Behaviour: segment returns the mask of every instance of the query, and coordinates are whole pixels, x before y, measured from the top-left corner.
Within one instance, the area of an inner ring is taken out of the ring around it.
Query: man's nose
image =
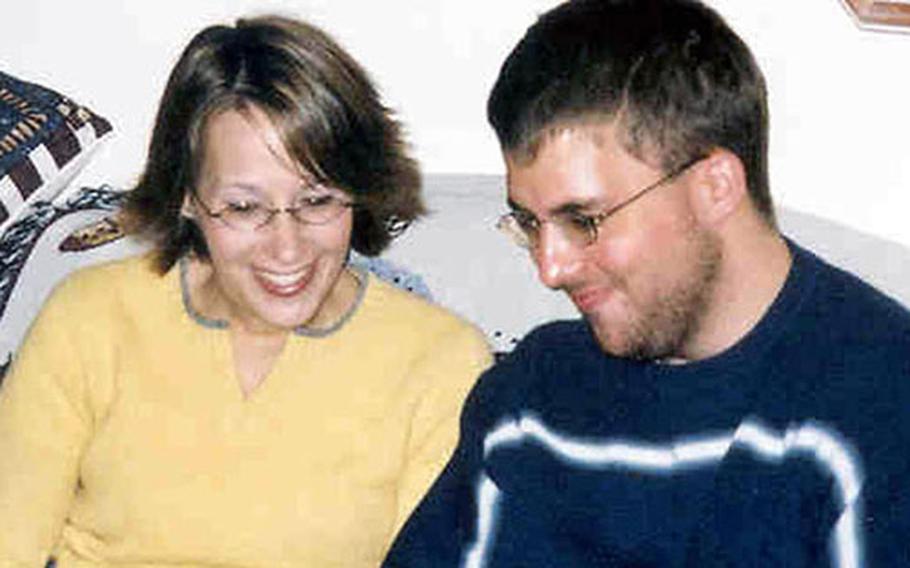
[[[540,226],[537,244],[533,251],[533,258],[537,267],[540,281],[546,286],[552,289],[559,289],[563,287],[577,270],[580,264],[581,258],[580,252],[562,233],[558,225],[551,223],[544,223]]]

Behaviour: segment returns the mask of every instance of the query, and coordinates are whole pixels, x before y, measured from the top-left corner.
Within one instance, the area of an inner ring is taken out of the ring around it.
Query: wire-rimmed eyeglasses
[[[240,231],[255,231],[267,225],[280,213],[288,213],[297,222],[302,224],[319,225],[330,223],[340,216],[347,209],[355,207],[354,202],[331,193],[317,193],[307,194],[299,198],[295,205],[289,207],[273,208],[253,198],[229,200],[218,205],[216,211],[210,207],[193,191],[191,197],[209,217],[217,219],[230,228]]]
[[[541,220],[529,212],[519,209],[514,210],[501,216],[495,226],[512,239],[517,245],[530,250],[537,249],[540,239],[540,229],[543,223],[551,223],[558,227],[564,238],[575,247],[583,248],[592,245],[597,241],[602,223],[653,190],[664,185],[684,172],[704,157],[697,157],[672,170],[653,183],[635,192],[627,198],[599,213],[589,214],[574,210],[563,211],[547,219]]]

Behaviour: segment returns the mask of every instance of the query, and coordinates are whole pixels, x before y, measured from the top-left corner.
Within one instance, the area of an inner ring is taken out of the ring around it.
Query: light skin
[[[554,223],[541,223],[539,245],[531,253],[543,285],[565,292],[584,316],[603,350],[616,356],[682,362],[709,358],[732,346],[757,323],[781,288],[790,266],[789,251],[780,236],[757,212],[747,196],[745,176],[740,159],[726,150],[715,150],[685,171],[600,224],[597,242],[584,248],[569,243]],[[509,203],[543,221],[569,209],[593,216],[660,179],[666,172],[624,150],[621,134],[613,122],[568,125],[545,133],[533,156],[506,154]]]
[[[356,299],[358,284],[355,276],[345,268],[352,230],[352,213],[349,208],[334,220],[322,225],[300,224],[288,214],[277,214],[268,225],[253,231],[239,231],[208,215],[188,194],[184,201],[182,213],[197,223],[205,239],[210,255],[208,261],[192,258],[189,267],[189,292],[194,308],[205,317],[229,322],[235,368],[243,395],[249,395],[267,376],[281,352],[289,333],[299,326],[322,328],[330,326],[351,309]],[[252,201],[274,208],[291,206],[314,189],[310,178],[287,153],[276,130],[264,113],[255,107],[247,107],[242,111],[230,109],[218,112],[207,120],[203,133],[203,157],[196,194],[214,213],[228,204]]]

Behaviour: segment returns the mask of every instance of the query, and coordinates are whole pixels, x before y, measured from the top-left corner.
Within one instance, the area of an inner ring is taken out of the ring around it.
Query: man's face
[[[589,215],[600,213],[660,179],[664,173],[623,150],[613,124],[598,124],[562,129],[544,138],[532,160],[506,155],[509,200],[512,207],[541,220],[538,245],[531,252],[543,285],[565,291],[590,325],[601,347],[612,355],[647,359],[686,358],[688,343],[696,333],[720,263],[721,252],[718,238],[698,223],[689,200],[693,166],[600,223],[597,240],[586,247],[569,242],[558,225],[547,221],[567,211]]]

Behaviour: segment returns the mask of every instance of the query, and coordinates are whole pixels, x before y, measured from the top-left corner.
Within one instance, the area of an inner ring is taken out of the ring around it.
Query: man
[[[766,174],[767,112],[764,81],[747,47],[711,8],[689,0],[574,0],[556,7],[533,25],[506,61],[489,100],[488,115],[502,145],[507,168],[509,213],[499,223],[529,250],[544,285],[566,292],[584,317],[582,321],[553,323],[535,330],[505,360],[484,375],[465,404],[460,443],[450,463],[398,537],[385,564],[389,566],[910,566],[910,417],[910,315],[902,306],[778,234]]]

